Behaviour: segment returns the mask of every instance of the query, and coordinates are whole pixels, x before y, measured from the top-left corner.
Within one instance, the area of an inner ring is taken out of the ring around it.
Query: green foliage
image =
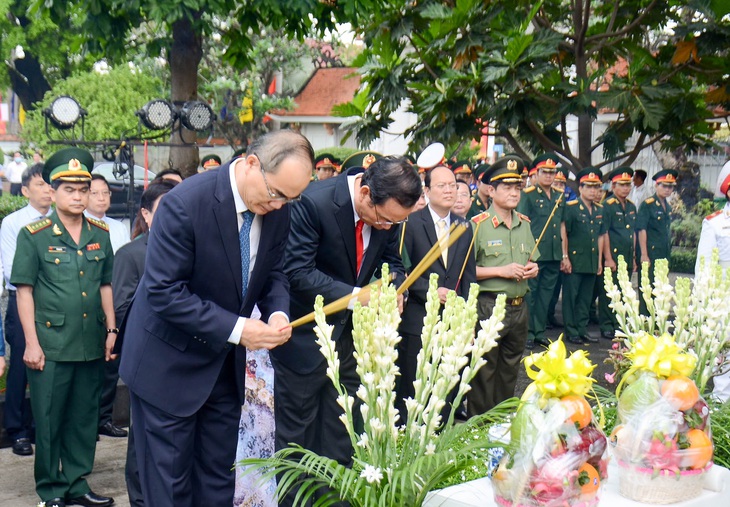
[[[160,80],[137,71],[133,72],[126,66],[111,69],[108,73],[89,72],[76,75],[68,79],[58,82],[51,93],[47,93],[40,108],[29,113],[21,134],[23,142],[43,149],[46,157],[63,146],[49,144],[45,132],[45,123],[40,110],[46,107],[59,95],[71,95],[88,111],[85,127],[85,138],[91,140],[120,139],[126,132],[137,131],[137,117],[133,114],[151,99],[165,96]],[[51,126],[52,135],[58,135]]]
[[[696,244],[694,248],[673,248],[670,255],[669,268],[671,272],[678,273],[683,273],[694,274],[697,254]]]
[[[710,417],[714,450],[713,463],[730,469],[730,400],[722,404],[715,400],[706,396],[710,410]]]
[[[22,208],[27,205],[28,199],[22,196],[14,196],[7,193],[3,193],[0,197],[0,223],[8,215]]]
[[[332,147],[320,149],[315,152],[315,156],[318,156],[324,153],[328,153],[340,160],[343,161],[348,157],[359,150],[355,148],[351,148],[347,147],[338,146],[336,147]]]
[[[368,45],[357,61],[363,73],[362,90],[365,99],[360,121],[354,125],[360,145],[366,145],[390,125],[392,113],[407,99],[408,110],[418,116],[417,124],[409,130],[416,148],[438,139],[446,145],[480,137],[481,119],[489,119],[518,153],[527,155],[541,151],[555,151],[576,169],[589,164],[593,153],[604,153],[601,166],[630,159],[656,139],[671,147],[687,145],[690,150],[707,144],[711,133],[705,121],[714,104],[730,105],[730,94],[723,92],[730,67],[727,41],[730,36],[730,22],[709,9],[707,2],[671,0],[603,0],[587,3],[556,0],[500,2],[465,0],[454,2],[412,2],[406,10],[399,0],[347,0],[339,2],[338,21],[351,21]],[[618,117],[592,146],[591,139],[566,135],[568,116],[577,117],[580,131],[590,130],[590,123],[601,110],[614,110]],[[626,154],[628,140],[636,135],[639,147]],[[591,8],[590,15],[573,10]],[[358,10],[368,4],[367,16]],[[668,25],[675,27],[672,34],[664,28]],[[721,92],[707,94],[711,87]]]

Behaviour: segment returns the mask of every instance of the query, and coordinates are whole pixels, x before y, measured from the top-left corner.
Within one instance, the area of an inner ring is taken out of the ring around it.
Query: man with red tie
[[[326,304],[350,294],[354,296],[367,284],[384,262],[389,264],[398,284],[404,280],[404,270],[398,250],[401,224],[405,221],[422,193],[420,178],[411,164],[405,158],[385,157],[376,161],[366,170],[361,167],[352,168],[341,176],[307,187],[300,201],[292,207],[291,231],[284,259],[284,268],[290,283],[290,307],[292,320],[312,312],[316,295],[323,294]],[[344,426],[339,419],[342,410],[336,403],[337,393],[325,373],[326,363],[315,342],[312,323],[294,328],[290,342],[271,351],[276,378],[275,386],[276,448],[280,449],[294,443],[346,464],[351,462],[352,448]],[[358,382],[353,354],[351,309],[327,317],[328,322],[335,326],[332,336],[336,341],[340,362],[340,380],[354,397]],[[291,505],[291,497],[279,505]]]

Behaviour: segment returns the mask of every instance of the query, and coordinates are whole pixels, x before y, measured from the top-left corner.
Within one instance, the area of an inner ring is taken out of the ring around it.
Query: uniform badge
[[[100,244],[98,243],[91,243],[93,244],[88,244],[86,248],[87,248],[87,252],[88,251],[100,250]]]
[[[48,248],[48,252],[51,253],[65,253],[66,251],[66,247],[60,246],[49,246]]]
[[[493,247],[502,246],[503,243],[502,240],[488,240],[487,245],[487,247]]]
[[[494,216],[492,219],[493,227],[496,228],[499,226],[499,221],[498,217]]]
[[[57,224],[54,224],[52,230],[53,234],[57,236],[58,236],[62,235],[62,231],[60,229]]]

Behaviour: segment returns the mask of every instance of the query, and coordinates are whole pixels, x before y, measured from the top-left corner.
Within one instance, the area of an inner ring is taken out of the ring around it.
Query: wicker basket
[[[619,469],[619,491],[622,496],[635,501],[651,504],[670,504],[689,500],[698,497],[702,492],[705,472],[711,468],[712,463],[708,464],[706,468],[698,470],[688,470],[680,472],[679,476],[673,472],[664,470],[655,477],[652,469],[642,468],[628,464],[618,459]]]
[[[599,503],[599,498],[600,497],[596,496],[589,500],[584,500],[580,499],[570,503],[571,507],[597,507]],[[496,504],[500,507],[531,507],[531,504],[525,504],[515,503],[511,501],[499,496],[495,496],[495,500]],[[563,501],[558,504],[562,506],[566,505]],[[556,505],[558,503],[554,502]]]

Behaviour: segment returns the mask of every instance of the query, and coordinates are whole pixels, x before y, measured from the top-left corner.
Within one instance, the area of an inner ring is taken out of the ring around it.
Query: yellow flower
[[[556,341],[551,343],[547,350],[540,353],[532,354],[524,359],[526,370],[528,377],[534,381],[527,392],[538,391],[542,398],[559,398],[571,394],[582,396],[586,395],[595,381],[590,375],[595,366],[588,358],[586,352],[582,350],[575,351],[567,358],[566,349],[561,337]]]
[[[657,338],[645,332],[634,344],[625,356],[632,361],[632,370],[637,370],[653,372],[660,378],[664,378],[674,375],[681,375],[688,376],[693,372],[696,362],[696,357],[688,353],[674,341],[674,337],[666,333]]]

